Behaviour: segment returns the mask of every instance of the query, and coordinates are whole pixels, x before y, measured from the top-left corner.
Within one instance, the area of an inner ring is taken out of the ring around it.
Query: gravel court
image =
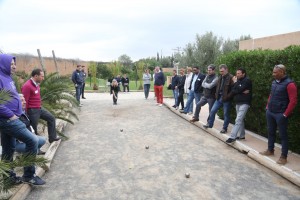
[[[33,189],[27,199],[300,199],[300,191],[298,187],[222,142],[181,118],[165,107],[157,107],[153,99],[144,100],[142,93],[120,93],[117,107],[112,105],[112,97],[108,94],[86,94],[87,100],[82,101],[84,105],[79,115],[80,121],[73,126],[68,126],[64,132],[71,138],[61,143],[53,161],[50,171],[45,174],[44,178],[47,182],[46,186]],[[190,173],[190,178],[185,177],[186,172]],[[149,149],[144,148],[149,145]]]

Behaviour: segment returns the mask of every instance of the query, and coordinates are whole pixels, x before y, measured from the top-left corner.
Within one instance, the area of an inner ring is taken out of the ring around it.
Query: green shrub
[[[245,124],[246,128],[267,138],[267,125],[265,113],[266,104],[270,93],[271,85],[273,80],[272,75],[272,71],[275,64],[284,64],[287,68],[287,75],[296,83],[298,90],[298,100],[299,98],[300,76],[300,46],[291,46],[283,50],[263,50],[241,51],[234,52],[223,56],[219,58],[216,64],[218,65],[224,63],[229,67],[229,71],[233,74],[235,74],[237,68],[242,67],[246,69],[248,77],[252,80],[253,88],[253,98],[251,107],[248,112],[245,119]],[[289,137],[289,149],[300,154],[300,136],[298,127],[300,126],[300,117],[299,113],[300,109],[299,103],[289,121],[288,133]],[[233,123],[236,116],[235,109],[231,109],[231,123]],[[218,115],[223,119],[223,112],[219,110]],[[281,143],[278,136],[277,142]]]

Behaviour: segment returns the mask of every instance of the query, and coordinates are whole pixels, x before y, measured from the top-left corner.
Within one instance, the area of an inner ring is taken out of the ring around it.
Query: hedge
[[[281,50],[262,50],[240,51],[235,52],[222,56],[217,60],[216,64],[219,65],[223,63],[227,65],[231,74],[235,74],[236,70],[240,67],[246,68],[247,76],[252,80],[253,88],[253,97],[252,104],[245,118],[245,127],[250,130],[267,138],[267,125],[265,111],[267,100],[270,93],[271,85],[273,80],[272,75],[273,67],[278,64],[284,64],[287,69],[287,75],[297,84],[298,98],[299,101],[300,75],[300,46],[291,46]],[[300,107],[299,102],[297,106],[289,120],[288,132],[289,140],[289,150],[300,154],[300,117],[299,113]],[[236,116],[235,109],[231,109],[231,123],[233,123]],[[219,110],[218,115],[223,119],[223,112]],[[280,143],[278,132],[277,133],[277,142]]]

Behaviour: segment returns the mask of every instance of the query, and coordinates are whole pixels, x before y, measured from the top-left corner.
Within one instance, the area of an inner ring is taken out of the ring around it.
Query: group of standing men
[[[41,144],[45,143],[41,137],[37,136],[37,127],[39,119],[45,120],[47,122],[48,130],[48,139],[50,143],[61,139],[56,132],[56,122],[54,117],[50,112],[43,108],[40,93],[40,84],[44,79],[44,72],[40,69],[34,69],[31,74],[31,78],[27,81],[26,81],[22,87],[22,94],[18,94],[16,87],[11,75],[15,74],[16,68],[16,58],[7,54],[0,54],[0,91],[8,91],[10,95],[10,99],[2,104],[0,106],[0,128],[1,136],[2,154],[1,159],[4,161],[9,162],[13,161],[13,155],[18,144],[21,144],[18,146],[23,146],[22,150],[26,156],[36,156],[40,151]],[[22,177],[18,177],[12,169],[7,172],[8,176],[6,179],[12,184],[18,184],[24,182],[33,185],[42,185],[46,182],[36,175],[35,174],[35,166],[24,167],[24,173]],[[30,129],[32,125],[33,130]]]
[[[207,67],[207,75],[202,74],[198,67],[193,67],[193,74],[189,67],[187,76],[184,69],[180,69],[180,75],[177,75],[176,70],[173,71],[171,87],[175,100],[174,108],[178,109],[180,103],[181,105],[180,112],[186,114],[193,114],[193,102],[195,98],[196,110],[190,122],[194,122],[199,121],[199,116],[202,106],[209,104],[209,115],[207,119],[207,124],[203,126],[205,129],[213,127],[216,113],[223,106],[224,118],[223,128],[219,133],[226,134],[230,120],[230,112],[232,101],[234,101],[236,106],[236,116],[235,123],[231,131],[231,134],[226,143],[232,143],[236,141],[245,139],[245,131],[244,120],[247,112],[251,105],[252,97],[252,81],[247,77],[245,68],[237,68],[235,77],[230,74],[226,65],[222,63],[219,67],[219,76],[216,75],[216,66],[212,64]],[[287,129],[288,119],[297,104],[297,89],[295,84],[286,74],[286,69],[284,65],[275,65],[273,72],[274,79],[266,108],[266,113],[268,133],[268,150],[259,153],[267,156],[274,155],[274,146],[276,135],[276,130],[278,126],[282,144],[282,152],[277,164],[286,164],[288,151],[288,142]],[[188,94],[186,106],[184,107],[183,97],[184,87],[187,83],[188,87]]]

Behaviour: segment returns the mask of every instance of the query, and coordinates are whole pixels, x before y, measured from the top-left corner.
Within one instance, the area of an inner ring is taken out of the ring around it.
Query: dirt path
[[[118,106],[113,106],[111,98],[108,94],[88,94],[79,116],[81,120],[75,126],[69,126],[65,132],[71,138],[61,143],[52,164],[51,169],[44,177],[47,182],[46,186],[34,189],[27,199],[143,199],[266,199],[300,199],[300,188],[296,186],[259,164],[179,117],[164,107],[157,107],[152,99],[144,100],[143,95],[139,93],[121,94],[120,93]],[[190,178],[185,178],[185,173],[190,173]],[[149,149],[144,148],[149,145]]]

